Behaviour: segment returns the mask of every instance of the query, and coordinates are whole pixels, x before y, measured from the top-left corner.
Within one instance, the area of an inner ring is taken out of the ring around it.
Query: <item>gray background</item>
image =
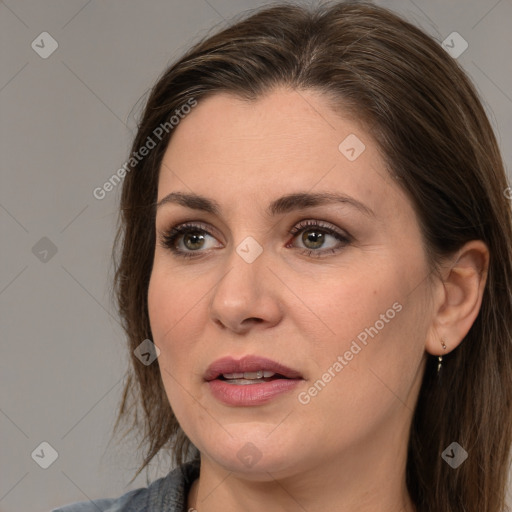
[[[109,261],[120,186],[101,201],[94,198],[91,191],[105,182],[126,160],[134,127],[133,108],[166,66],[213,26],[223,26],[229,17],[270,2],[222,0],[152,1],[132,0],[7,0],[0,3],[1,64],[0,81],[0,146],[2,154],[0,200],[1,246],[0,297],[2,340],[0,403],[0,512],[40,511],[78,500],[118,496],[130,489],[146,485],[145,474],[127,487],[137,465],[133,444],[108,442],[128,360],[124,347],[124,339],[109,298],[111,270]],[[433,1],[421,0],[398,0],[376,2],[394,9],[441,41],[456,30],[470,45],[458,59],[477,86],[498,137],[508,169],[512,160],[512,76],[509,52],[512,47],[512,0]],[[50,33],[60,46],[51,56],[43,60],[30,45],[44,30]],[[45,471],[30,456],[43,440],[52,444],[59,458]],[[168,460],[161,458],[147,474],[150,480],[168,473]],[[42,253],[49,241],[38,242],[46,236],[58,250],[55,255]]]

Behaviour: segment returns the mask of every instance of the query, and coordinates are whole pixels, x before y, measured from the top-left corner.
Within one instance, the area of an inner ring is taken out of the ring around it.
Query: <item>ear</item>
[[[426,351],[432,355],[439,356],[450,352],[460,344],[471,328],[480,310],[487,277],[489,262],[489,251],[487,246],[482,240],[475,240],[467,243],[451,258],[446,261],[441,270],[442,279],[435,284],[434,299],[433,321],[429,329],[426,341]],[[443,341],[446,345],[446,349],[443,349]]]

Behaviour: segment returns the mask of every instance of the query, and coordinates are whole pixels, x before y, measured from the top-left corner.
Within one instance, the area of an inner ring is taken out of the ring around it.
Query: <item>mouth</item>
[[[264,370],[260,370],[256,372],[230,373],[225,373],[216,378],[231,384],[246,385],[257,384],[263,382],[269,382],[278,379],[287,379],[287,377],[270,371]]]
[[[240,360],[236,360],[231,357],[226,357],[218,360],[211,364],[205,374],[204,379],[214,397],[225,405],[234,407],[263,405],[277,397],[290,392],[305,380],[299,372],[269,359],[255,356],[246,356]]]
[[[269,359],[256,356],[246,356],[238,361],[230,357],[221,358],[210,365],[207,370],[204,377],[206,381],[211,381],[217,379],[234,384],[243,385],[247,385],[270,381],[278,379],[303,379],[302,375],[297,371]]]

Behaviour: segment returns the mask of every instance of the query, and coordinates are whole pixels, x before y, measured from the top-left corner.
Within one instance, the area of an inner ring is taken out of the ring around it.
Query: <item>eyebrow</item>
[[[266,211],[267,215],[271,217],[297,210],[330,204],[342,204],[350,206],[356,209],[368,217],[374,217],[375,213],[368,207],[354,198],[343,194],[325,192],[319,193],[299,192],[283,196],[271,202]],[[172,192],[160,200],[156,205],[157,209],[166,204],[172,203],[180,205],[191,209],[203,211],[218,216],[221,210],[220,205],[216,201],[194,193]]]

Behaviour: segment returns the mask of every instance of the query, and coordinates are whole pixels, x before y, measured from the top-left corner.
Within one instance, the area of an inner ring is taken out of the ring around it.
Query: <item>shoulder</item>
[[[193,482],[199,475],[199,462],[189,462],[170,471],[168,475],[153,482],[146,488],[141,488],[130,491],[118,498],[92,500],[72,503],[52,511],[53,512],[155,512],[163,511],[174,512],[186,512],[188,491]]]

